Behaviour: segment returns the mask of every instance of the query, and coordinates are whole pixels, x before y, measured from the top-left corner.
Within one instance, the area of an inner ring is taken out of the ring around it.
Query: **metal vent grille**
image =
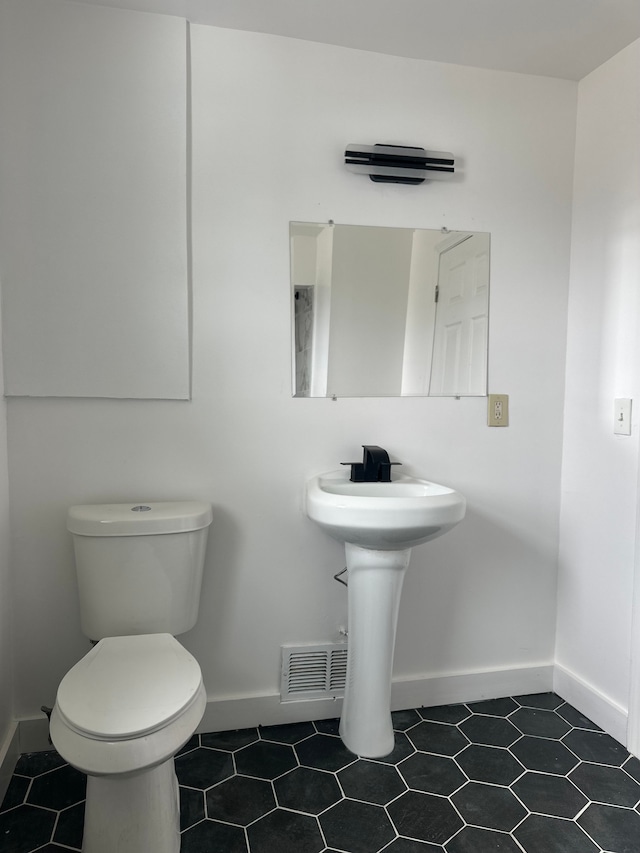
[[[338,644],[328,644],[282,647],[281,694],[281,702],[318,698],[338,698],[343,696],[346,680],[347,656],[347,645],[342,643]]]

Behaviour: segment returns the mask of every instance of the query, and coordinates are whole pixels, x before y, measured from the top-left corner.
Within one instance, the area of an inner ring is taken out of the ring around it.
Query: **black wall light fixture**
[[[455,164],[453,154],[446,152],[427,151],[423,148],[380,144],[371,145],[349,144],[345,152],[345,163],[350,170],[368,175],[373,182],[409,184],[420,184],[427,180],[441,180],[449,178],[455,171]]]

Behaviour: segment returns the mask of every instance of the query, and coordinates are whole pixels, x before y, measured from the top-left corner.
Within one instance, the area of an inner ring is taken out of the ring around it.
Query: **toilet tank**
[[[176,636],[191,629],[197,621],[208,528],[212,519],[211,504],[198,501],[137,503],[72,506],[68,511],[67,526],[73,537],[80,604],[82,632],[93,641],[104,637],[167,632]]]

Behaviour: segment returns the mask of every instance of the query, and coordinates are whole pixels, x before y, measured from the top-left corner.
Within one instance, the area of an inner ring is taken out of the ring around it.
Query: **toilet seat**
[[[200,699],[203,692],[201,670],[195,658],[169,633],[104,638],[67,673],[58,687],[56,706],[61,719],[68,728],[86,738],[101,741],[124,741],[144,737],[162,729],[187,712],[191,705]]]

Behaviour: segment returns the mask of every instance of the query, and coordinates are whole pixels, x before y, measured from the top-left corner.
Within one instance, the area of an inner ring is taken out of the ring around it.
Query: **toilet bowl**
[[[192,736],[204,713],[206,697],[199,664],[171,634],[160,633],[103,638],[68,672],[60,684],[51,719],[51,738],[60,755],[70,764],[87,775],[87,797],[84,832],[83,853],[178,853],[180,846],[178,788],[173,759],[176,753]]]

